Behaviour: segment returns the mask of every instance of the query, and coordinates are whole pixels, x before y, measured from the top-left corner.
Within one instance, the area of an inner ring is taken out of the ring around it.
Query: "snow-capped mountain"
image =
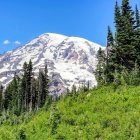
[[[91,87],[95,86],[97,83],[95,77],[93,73],[95,71],[97,62],[97,57],[96,57],[98,49],[103,46],[99,45],[82,38],[74,37],[69,37],[57,34],[50,33],[46,33],[34,39],[27,44],[21,47],[14,50],[8,52],[0,56],[0,82],[5,85],[9,83],[14,75],[14,73],[21,74],[23,64],[25,61],[27,62],[31,59],[33,63],[33,70],[36,76],[38,74],[39,70],[39,68],[44,68],[44,67],[47,62],[49,74],[51,80],[51,84],[50,91],[53,94],[58,94],[62,93],[66,91],[66,87],[67,88],[71,89],[72,85],[77,85],[75,86],[80,87],[84,84],[87,84],[89,80],[90,86]]]

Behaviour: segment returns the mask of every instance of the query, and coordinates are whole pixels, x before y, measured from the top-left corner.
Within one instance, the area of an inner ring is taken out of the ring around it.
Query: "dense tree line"
[[[100,86],[101,85],[105,85],[114,82],[118,84],[122,83],[122,82],[133,85],[132,84],[136,85],[140,84],[140,32],[140,19],[138,7],[136,4],[135,11],[134,11],[130,5],[129,0],[122,0],[121,8],[118,4],[118,2],[116,2],[115,7],[115,16],[114,20],[115,26],[115,32],[114,36],[109,26],[108,28],[107,43],[106,49],[104,52],[101,48],[98,52],[98,56],[97,56],[99,61],[97,66],[96,73],[97,80]]]
[[[23,65],[23,74],[20,76],[18,76],[15,72],[15,74],[12,81],[8,84],[6,88],[5,88],[2,86],[0,86],[0,114],[2,114],[4,112],[17,115],[17,116],[23,113],[35,111],[41,108],[45,105],[45,108],[50,105],[53,101],[55,101],[59,100],[62,96],[51,97],[49,94],[49,85],[50,81],[48,75],[48,71],[47,66],[46,64],[44,70],[40,69],[39,72],[38,76],[39,77],[35,78],[33,71],[32,61],[30,60],[28,65],[26,62]],[[73,85],[71,90],[70,91],[67,87],[67,95],[73,96],[74,95],[78,92],[76,91],[81,91],[85,92],[89,90],[89,83],[88,81],[87,85],[83,85],[81,88],[77,89],[75,85]]]
[[[48,75],[47,64],[44,69],[45,70],[39,70],[39,75],[36,79],[33,72],[32,70],[33,70],[31,59],[28,65],[26,62],[25,62],[23,66],[23,74],[21,78],[17,75],[15,74],[14,78],[13,79],[8,85],[4,91],[2,85],[0,88],[0,112],[7,111],[11,113],[13,113],[17,115],[20,115],[21,113],[34,111],[41,107],[45,104],[46,100],[49,100],[49,90],[48,92],[49,86],[49,80]]]

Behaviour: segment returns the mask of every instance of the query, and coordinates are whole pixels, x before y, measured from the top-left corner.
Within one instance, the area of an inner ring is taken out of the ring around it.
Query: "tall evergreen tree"
[[[47,97],[48,99],[49,91],[49,83],[48,72],[47,65],[45,65],[45,70],[44,71],[40,70],[39,73],[39,79],[38,77],[39,87],[38,85],[39,89],[38,102],[39,107],[43,106],[45,103]]]
[[[37,86],[38,82],[37,79],[33,78],[32,79],[31,92],[32,97],[31,100],[31,109],[33,110],[37,110],[37,106],[38,96],[38,84]]]
[[[22,112],[26,111],[27,107],[27,99],[28,95],[27,86],[27,72],[28,64],[25,62],[23,65],[23,76],[21,82],[20,90],[21,96],[21,103],[20,101],[21,105],[21,110]]]
[[[10,83],[6,88],[6,90],[4,92],[4,109],[7,110],[10,108],[11,109],[12,104],[11,106],[12,96],[12,83]]]
[[[26,85],[27,91],[27,110],[29,111],[30,110],[31,112],[32,108],[32,96],[33,98],[31,91],[32,82],[33,74],[32,70],[33,70],[32,62],[30,59],[27,69],[27,81]]]
[[[114,18],[115,17],[114,19],[116,31],[115,34],[115,48],[112,48],[110,56],[111,56],[111,60],[112,59],[113,56],[113,60],[114,61],[110,60],[114,63],[115,67],[116,70],[120,71],[120,65],[123,65],[124,61],[122,57],[123,56],[122,53],[122,47],[124,40],[124,35],[125,33],[123,29],[124,27],[124,23],[121,11],[119,5],[118,7],[118,3],[116,0],[115,9],[115,14]],[[114,70],[113,72],[115,72]]]
[[[13,79],[10,84],[9,84],[4,92],[4,108],[7,110],[9,110],[9,112],[14,113],[16,114],[18,111],[18,106],[19,94],[18,90],[19,84],[19,80],[17,76],[15,75]]]
[[[98,62],[97,66],[96,71],[95,73],[98,84],[99,85],[104,85],[105,83],[105,72],[106,58],[104,51],[100,48],[98,51],[97,58],[98,58]]]
[[[135,65],[135,61],[136,61],[135,57],[135,53],[134,49],[135,49],[133,45],[134,30],[135,22],[134,17],[134,13],[131,6],[130,7],[129,0],[123,0],[122,3],[122,15],[124,24],[123,27],[124,34],[123,38],[123,43],[121,47],[122,49],[121,48],[122,52],[122,55],[121,55],[124,62],[123,65],[124,66],[129,69],[132,70]]]
[[[45,90],[44,101],[43,102],[45,103],[47,97],[49,101],[49,82],[48,69],[47,65],[46,63],[44,73],[45,78],[45,82],[44,86],[45,84],[44,88]]]
[[[11,108],[13,113],[15,113],[15,114],[19,112],[19,106],[18,108],[19,103],[18,105],[19,101],[19,79],[17,75],[15,75],[12,82],[11,81],[11,85],[12,91],[11,89],[12,95],[11,107],[9,108]]]
[[[108,27],[107,39],[106,54],[105,59],[104,70],[104,74],[106,81],[105,79],[106,83],[108,83],[112,82],[113,78],[112,75],[114,68],[115,70],[114,66],[115,66],[112,62],[113,60],[115,64],[115,62],[114,60],[116,59],[115,56],[116,58],[116,53],[115,49],[116,49],[114,46],[114,40],[112,32],[109,26]]]
[[[138,65],[140,68],[140,20],[139,11],[137,6],[136,4],[135,14],[135,18],[136,22],[135,27],[133,38],[133,45],[135,48],[134,52],[135,50],[135,59],[136,57],[135,63],[136,61]]]
[[[3,86],[1,84],[0,89],[0,114],[3,110]]]
[[[140,28],[140,17],[138,7],[136,4],[135,11],[136,23],[136,28]]]
[[[123,41],[125,41],[123,39],[123,35],[124,31],[123,33],[123,27],[124,25],[122,15],[120,9],[119,5],[118,7],[118,3],[116,0],[115,9],[115,14],[114,18],[115,16],[114,20],[116,29],[115,37],[115,41],[116,47],[121,46]]]
[[[107,39],[107,47],[113,47],[114,45],[113,33],[112,32],[110,26],[108,26],[108,30]]]
[[[42,102],[44,95],[45,91],[44,86],[44,81],[45,79],[43,71],[40,70],[39,72],[38,83],[39,84],[38,89],[38,107],[42,107]]]

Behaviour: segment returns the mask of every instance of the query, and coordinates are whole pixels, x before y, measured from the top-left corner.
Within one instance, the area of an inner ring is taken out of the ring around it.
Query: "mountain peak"
[[[53,33],[45,33],[39,36],[39,38],[41,38],[45,36],[46,37],[53,39],[59,39],[62,38],[60,39],[64,38],[62,39],[69,37],[64,35]]]
[[[82,38],[76,37],[70,37],[58,34],[52,33],[45,33],[36,38],[32,40],[27,44],[21,47],[9,52],[4,54],[5,55],[0,56],[0,79],[1,83],[5,85],[6,84],[11,80],[14,75],[15,70],[20,76],[22,70],[22,66],[25,61],[27,62],[31,59],[33,63],[33,70],[36,76],[38,75],[39,69],[40,68],[44,68],[44,67],[47,62],[51,83],[50,92],[53,94],[60,94],[65,92],[67,88],[71,89],[72,85],[76,85],[77,87],[78,88],[87,83],[90,82],[90,87],[92,87],[96,85],[96,80],[94,75],[93,74],[96,68],[97,61],[96,54],[97,56],[97,51],[101,46],[97,44]]]

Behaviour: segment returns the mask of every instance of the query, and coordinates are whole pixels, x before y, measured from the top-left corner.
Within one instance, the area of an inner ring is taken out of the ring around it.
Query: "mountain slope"
[[[99,89],[93,89],[86,93],[83,92],[67,96],[62,98],[57,102],[52,104],[46,112],[47,105],[35,114],[31,114],[23,116],[18,117],[10,116],[8,120],[4,124],[0,125],[0,139],[5,140],[14,140],[19,139],[25,137],[29,140],[76,140],[74,139],[83,140],[91,140],[95,139],[108,140],[127,140],[131,139],[138,140],[140,139],[140,126],[139,128],[140,120],[140,101],[139,103],[140,96],[139,92],[140,90],[140,86],[135,87],[125,86],[118,87],[116,91],[114,91],[114,87],[107,86],[109,87],[102,87]],[[4,120],[4,118],[1,119]]]
[[[66,88],[72,89],[71,88],[74,83],[77,87],[81,87],[84,84],[88,84],[88,80],[90,83],[90,87],[92,87],[96,85],[96,81],[95,76],[94,77],[93,73],[95,70],[97,62],[97,57],[96,59],[97,52],[100,46],[100,45],[93,43],[85,39],[76,37],[69,37],[57,34],[50,33],[46,33],[34,39],[27,44],[23,46],[12,51],[8,52],[1,56],[0,57],[0,82],[5,85],[6,84],[11,80],[16,70],[17,75],[22,73],[22,66],[25,61],[27,62],[31,59],[33,63],[33,70],[36,76],[37,76],[39,69],[44,68],[44,67],[47,62],[48,66],[49,74],[51,80],[51,84],[50,91],[53,94],[62,94],[60,93],[66,92]]]

